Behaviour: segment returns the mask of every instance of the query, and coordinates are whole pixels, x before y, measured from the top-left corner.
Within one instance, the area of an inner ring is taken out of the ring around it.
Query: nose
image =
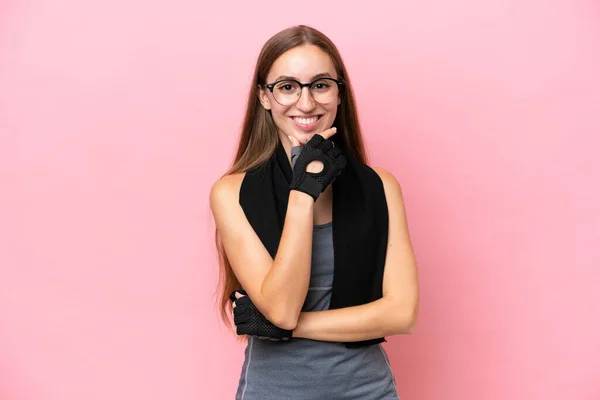
[[[304,112],[308,112],[315,108],[316,103],[313,98],[309,87],[305,87],[301,89],[300,97],[296,104],[296,108]]]

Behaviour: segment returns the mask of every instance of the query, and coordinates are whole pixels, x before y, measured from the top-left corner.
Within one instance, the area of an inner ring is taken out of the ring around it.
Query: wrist
[[[296,189],[290,190],[288,203],[288,207],[291,205],[297,205],[300,207],[312,207],[316,200],[310,195],[306,193]]]

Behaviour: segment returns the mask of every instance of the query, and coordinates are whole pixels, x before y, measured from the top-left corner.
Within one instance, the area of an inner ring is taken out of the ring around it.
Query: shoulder
[[[213,184],[210,191],[210,200],[211,208],[214,208],[219,205],[227,204],[235,200],[237,202],[239,195],[240,188],[246,173],[244,172],[235,174],[225,175],[214,183]]]
[[[371,168],[376,172],[383,184],[386,197],[389,200],[403,202],[403,198],[401,186],[395,176],[390,172],[382,168],[378,167]]]

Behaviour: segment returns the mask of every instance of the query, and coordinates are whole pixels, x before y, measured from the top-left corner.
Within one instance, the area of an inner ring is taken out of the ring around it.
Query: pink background
[[[600,167],[596,157],[600,147],[600,4],[596,1],[506,0],[371,1],[368,8],[342,1],[296,3],[285,10],[279,1],[238,3],[48,0],[4,1],[0,3],[0,394],[2,400],[161,399],[233,399],[244,349],[218,322],[214,305],[216,265],[207,192],[231,161],[256,55],[267,37],[292,24],[308,23],[328,34],[341,50],[355,86],[363,126],[373,164],[392,170],[404,188],[411,232],[420,268],[421,308],[418,328],[412,336],[392,337],[387,345],[402,400],[525,399],[600,399],[600,250]]]

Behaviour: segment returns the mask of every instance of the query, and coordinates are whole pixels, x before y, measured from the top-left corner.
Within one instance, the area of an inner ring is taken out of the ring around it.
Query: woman
[[[278,33],[265,44],[258,58],[237,153],[232,167],[211,189],[210,202],[216,225],[216,239],[221,265],[221,306],[223,319],[229,324],[229,311],[233,310],[237,333],[249,337],[236,398],[245,400],[294,399],[398,399],[394,378],[381,343],[385,336],[410,333],[415,325],[418,307],[418,285],[416,264],[408,232],[401,189],[393,175],[382,168],[368,168],[349,77],[335,45],[321,32],[306,26],[296,26]]]

